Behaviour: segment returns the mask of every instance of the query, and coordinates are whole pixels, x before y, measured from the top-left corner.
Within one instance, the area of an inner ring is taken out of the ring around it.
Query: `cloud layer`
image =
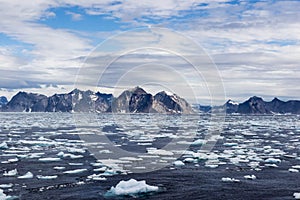
[[[269,98],[276,96],[286,99],[293,98],[299,98],[300,62],[300,24],[299,1],[290,0],[280,1],[252,1],[206,0],[184,1],[177,0],[157,1],[142,0],[100,1],[93,0],[79,1],[30,1],[22,2],[14,0],[10,1],[0,0],[0,35],[0,57],[1,61],[0,68],[2,77],[0,83],[3,93],[9,96],[19,90],[40,91],[44,93],[59,92],[67,88],[72,88],[77,72],[85,58],[98,43],[115,34],[135,28],[155,26],[166,27],[179,32],[203,47],[218,67],[228,97],[240,101],[251,95],[259,95]],[[172,57],[166,56],[164,61],[173,66],[179,66],[184,73],[189,68],[179,63],[174,64]],[[97,27],[93,32],[75,25],[80,22]],[[133,36],[119,40],[119,44],[125,45],[135,40]],[[126,61],[123,65],[130,65],[129,60],[143,65],[143,59],[135,57]],[[66,24],[60,24],[59,28],[47,22],[55,19],[57,24],[63,17]],[[210,103],[208,93],[196,95],[206,103]],[[199,81],[198,86],[195,82],[195,87],[203,88],[203,82]],[[45,90],[44,86],[51,85],[59,85]],[[119,71],[115,71],[111,76],[118,76]],[[69,27],[67,23],[75,23],[74,27]],[[59,10],[63,11],[63,16],[59,15]],[[168,81],[167,73],[163,76]],[[169,81],[176,86],[176,81]],[[112,30],[107,31],[108,24]],[[154,76],[160,72],[152,73]]]

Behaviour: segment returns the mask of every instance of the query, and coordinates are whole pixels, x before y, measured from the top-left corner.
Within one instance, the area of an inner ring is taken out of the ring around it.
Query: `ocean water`
[[[133,197],[137,199],[294,199],[294,193],[300,193],[300,116],[294,115],[229,115],[224,118],[213,118],[207,115],[185,115],[133,114],[81,114],[59,113],[0,113],[0,188],[7,197],[18,199],[129,199]],[[138,180],[145,180],[147,184],[159,187],[159,191],[139,194],[131,194],[127,196],[108,196],[107,192],[122,180],[128,180],[132,178]]]

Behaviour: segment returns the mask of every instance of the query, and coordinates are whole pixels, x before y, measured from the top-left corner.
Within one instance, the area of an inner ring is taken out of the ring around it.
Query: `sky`
[[[255,95],[271,101],[274,96],[284,100],[293,99],[300,99],[300,21],[300,0],[188,0],[166,0],[162,1],[152,0],[120,0],[116,1],[100,0],[80,0],[76,1],[62,0],[32,1],[0,0],[1,5],[0,10],[0,94],[10,98],[19,91],[25,91],[49,95],[71,91],[74,87],[118,94],[123,90],[138,85],[153,93],[163,89],[171,91],[193,102],[204,104],[220,103],[228,99],[241,102]]]

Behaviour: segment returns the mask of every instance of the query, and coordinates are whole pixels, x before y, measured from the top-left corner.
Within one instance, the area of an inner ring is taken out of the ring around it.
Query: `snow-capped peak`
[[[240,104],[234,101],[230,100],[229,99],[228,103],[234,105],[238,105]]]

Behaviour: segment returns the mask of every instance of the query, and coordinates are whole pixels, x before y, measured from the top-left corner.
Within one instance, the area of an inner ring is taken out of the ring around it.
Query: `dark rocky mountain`
[[[152,107],[152,112],[165,113],[173,113],[173,114],[177,113],[190,114],[194,113],[194,112],[191,106],[182,98],[181,98],[175,94],[171,94],[164,91],[157,93],[154,97],[154,99]]]
[[[271,111],[266,108],[266,103],[262,98],[254,96],[254,97],[249,98],[248,100],[238,105],[237,113],[246,114],[269,114],[270,112]]]
[[[49,97],[43,95],[21,92],[14,96],[11,101],[1,108],[1,111],[12,112],[96,112],[101,113],[106,112],[129,113],[172,113],[181,113],[186,114],[193,113],[193,110],[189,104],[183,99],[174,94],[168,94],[165,92],[161,92],[153,96],[141,88],[137,87],[130,90],[125,90],[118,98],[114,98],[112,94],[105,94],[99,92],[95,93],[89,90],[87,91],[83,91],[76,89],[66,94],[55,94]]]
[[[153,96],[145,91],[141,87],[137,87],[130,90],[126,90],[117,98],[113,102],[111,108],[112,112],[125,113],[162,113],[173,114],[177,113],[188,114],[194,113],[192,107],[183,99],[174,94],[168,94],[164,91],[160,92]]]
[[[10,112],[30,112],[32,111],[34,106],[40,101],[46,100],[48,98],[44,95],[37,94],[22,92],[18,92],[4,107],[3,105],[2,110]]]
[[[1,96],[0,99],[0,108],[8,103],[8,101],[6,97],[5,96]]]
[[[153,96],[150,94],[146,92],[141,88],[140,87],[136,87],[130,90],[125,90],[124,93],[123,91],[119,97],[113,100],[111,108],[112,112],[121,113],[148,113],[150,110],[153,100]]]
[[[225,110],[226,108],[226,113],[235,113],[237,112],[239,107],[239,103],[235,102],[231,100],[228,100],[224,105]]]
[[[268,102],[263,100],[262,98],[254,96],[250,98],[246,101],[242,103],[237,103],[231,100],[229,100],[222,106],[218,106],[212,107],[217,110],[222,108],[226,108],[226,113],[230,114],[234,113],[243,114],[300,114],[300,101],[296,100],[291,100],[286,102],[278,99],[279,98],[274,98],[272,101]],[[207,110],[207,113],[211,112],[211,107],[209,106],[202,106],[198,105],[198,110],[203,111]]]

